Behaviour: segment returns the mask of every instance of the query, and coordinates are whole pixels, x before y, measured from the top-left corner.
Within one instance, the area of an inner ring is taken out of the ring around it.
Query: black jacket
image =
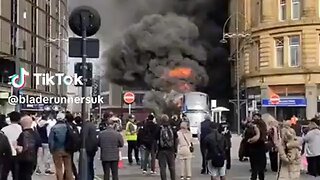
[[[232,146],[232,140],[231,142],[232,135],[230,129],[230,125],[227,123],[220,123],[219,132],[225,137],[227,149],[230,149]]]
[[[23,147],[23,149],[21,153],[18,153],[17,158],[18,156],[19,161],[26,161],[36,163],[37,161],[38,150],[42,145],[41,139],[38,133],[32,129],[24,129],[22,133],[20,135],[17,140],[17,145]]]
[[[180,125],[182,121],[181,119],[175,120],[171,119],[171,123],[170,121],[171,126],[175,132],[178,132],[180,129]]]
[[[91,155],[95,155],[95,154],[98,149],[98,135],[96,130],[96,126],[91,122],[87,121],[84,125],[82,130],[81,131],[81,136],[83,132],[84,133],[86,138],[85,141],[86,145],[86,149],[87,153]]]
[[[204,143],[203,142],[207,135],[211,133],[211,131],[212,131],[210,127],[211,121],[212,120],[203,120],[205,121],[201,122],[200,129],[201,133],[200,134],[200,143]]]
[[[0,131],[0,167],[4,160],[5,160],[11,157],[12,153],[11,151],[11,147],[8,139],[3,133],[4,132]]]
[[[213,159],[214,156],[218,153],[222,154],[224,157],[224,159],[226,155],[225,154],[227,147],[226,141],[224,136],[221,134],[216,130],[215,130],[208,134],[204,141],[207,153],[207,159],[209,160]]]
[[[138,145],[142,145],[146,147],[147,149],[151,150],[152,147],[155,143],[157,139],[157,137],[159,130],[159,126],[152,121],[146,121],[143,126],[139,129],[138,134]]]

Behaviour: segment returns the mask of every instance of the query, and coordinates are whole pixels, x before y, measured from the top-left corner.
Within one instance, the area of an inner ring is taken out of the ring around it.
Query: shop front
[[[262,103],[261,104],[263,108],[266,108],[266,111],[271,114],[275,116],[278,120],[282,121],[283,120],[288,120],[294,115],[300,120],[306,119],[306,113],[307,101],[305,97],[280,97],[280,99],[279,103],[272,103],[270,99],[264,98],[266,99],[262,99]]]

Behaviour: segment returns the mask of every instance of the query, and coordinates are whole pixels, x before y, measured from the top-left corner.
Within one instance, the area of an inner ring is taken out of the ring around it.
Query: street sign
[[[275,94],[270,97],[270,101],[272,105],[276,105],[280,103],[280,97],[277,95]]]
[[[124,102],[128,104],[132,104],[135,100],[135,94],[132,92],[126,92],[123,97]]]

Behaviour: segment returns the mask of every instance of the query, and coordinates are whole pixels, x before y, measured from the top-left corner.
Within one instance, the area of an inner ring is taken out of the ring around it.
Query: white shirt
[[[13,123],[15,124],[11,124],[3,128],[2,127],[2,132],[6,135],[10,143],[12,152],[12,156],[16,156],[17,154],[15,147],[17,144],[17,140],[22,131],[21,125]]]
[[[50,119],[48,120],[47,133],[48,138],[51,130],[51,129],[57,122],[55,119]]]

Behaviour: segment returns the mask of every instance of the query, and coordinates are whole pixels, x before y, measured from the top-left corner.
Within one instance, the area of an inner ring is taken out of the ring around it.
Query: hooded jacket
[[[303,138],[303,140],[306,144],[306,156],[309,157],[313,157],[320,156],[320,129],[317,127],[313,127]]]
[[[301,151],[300,143],[297,139],[294,130],[290,128],[284,128],[282,133],[283,137],[282,142],[277,143],[277,146],[281,162],[280,170],[278,174],[278,180],[299,180],[300,178],[300,171],[301,155],[300,151]]]

